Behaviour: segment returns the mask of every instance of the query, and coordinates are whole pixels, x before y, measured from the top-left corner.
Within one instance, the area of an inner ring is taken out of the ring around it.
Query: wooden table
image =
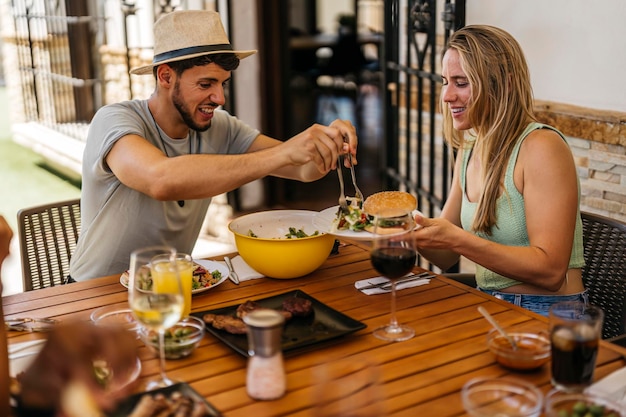
[[[187,382],[228,417],[271,416],[312,416],[313,371],[321,363],[328,363],[350,355],[373,362],[379,369],[386,410],[392,416],[414,416],[419,415],[452,416],[465,415],[460,398],[461,387],[472,377],[512,375],[536,384],[545,392],[551,390],[549,365],[536,372],[522,373],[507,370],[498,365],[486,346],[485,335],[492,328],[476,309],[481,304],[504,326],[530,330],[547,329],[547,320],[542,317],[442,277],[433,278],[430,284],[403,290],[398,293],[398,318],[416,328],[416,336],[408,341],[397,343],[384,342],[372,336],[371,330],[389,321],[390,296],[386,294],[366,296],[353,288],[356,280],[377,276],[370,264],[367,250],[354,244],[340,247],[339,254],[330,256],[320,269],[306,277],[292,280],[259,279],[244,282],[237,286],[228,281],[209,291],[193,297],[193,311],[198,312],[279,294],[290,290],[301,289],[318,300],[366,324],[367,328],[333,341],[302,351],[290,353],[284,357],[287,376],[287,394],[279,400],[266,402],[252,400],[246,395],[245,382],[247,360],[210,334],[206,335],[199,348],[189,358],[167,361],[167,370],[170,377]],[[125,306],[128,292],[119,282],[119,276],[111,276],[88,281],[3,297],[4,310],[7,317],[52,317],[62,320],[74,318],[88,320],[91,311],[100,306],[113,304]],[[601,341],[595,376],[596,380],[625,365],[626,348]],[[144,380],[158,374],[158,360],[143,345],[139,351],[143,367],[140,379]],[[22,333],[10,332],[9,344],[45,336],[41,333]]]

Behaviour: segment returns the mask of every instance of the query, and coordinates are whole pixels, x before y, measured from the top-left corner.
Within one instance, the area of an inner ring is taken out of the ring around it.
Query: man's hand
[[[352,156],[353,163],[356,164],[356,150],[358,141],[355,127],[348,121],[340,120],[336,120],[329,126],[325,126],[317,124],[314,125],[284,143],[282,151],[287,153],[292,165],[299,166],[303,166],[309,164],[313,164],[318,172],[317,178],[326,174],[337,167],[338,156],[344,154],[350,153]],[[346,166],[349,166],[348,161],[345,161]]]

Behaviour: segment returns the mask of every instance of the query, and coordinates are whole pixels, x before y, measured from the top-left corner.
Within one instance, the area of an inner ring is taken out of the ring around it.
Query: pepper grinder
[[[247,327],[249,353],[246,382],[247,392],[250,397],[257,400],[272,400],[282,397],[286,390],[286,380],[281,345],[281,340],[284,321],[284,316],[274,309],[257,309],[244,316],[243,320]]]

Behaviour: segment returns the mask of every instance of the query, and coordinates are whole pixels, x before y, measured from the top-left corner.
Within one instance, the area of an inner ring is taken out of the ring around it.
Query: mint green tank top
[[[527,232],[524,202],[524,197],[515,187],[513,174],[520,148],[522,143],[529,133],[537,129],[547,128],[556,132],[565,140],[562,133],[550,126],[538,123],[530,123],[520,137],[511,154],[505,174],[504,183],[505,192],[499,197],[496,203],[497,221],[490,236],[480,232],[471,232],[485,239],[510,246],[529,246],[529,240]],[[466,192],[466,172],[473,144],[469,144],[462,151],[462,165],[460,175],[460,182],[463,192],[463,197],[461,211],[461,221],[463,229],[470,231],[478,204],[469,201]],[[476,269],[476,279],[478,287],[491,290],[500,290],[520,283],[520,282],[498,274],[477,264]],[[582,230],[582,223],[580,215],[580,208],[577,209],[578,214],[576,224],[573,247],[568,268],[581,268],[584,264]],[[578,200],[580,204],[580,182],[578,188]]]

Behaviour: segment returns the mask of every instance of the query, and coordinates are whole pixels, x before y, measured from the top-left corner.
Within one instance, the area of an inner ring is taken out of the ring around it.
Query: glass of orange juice
[[[184,303],[182,318],[189,316],[191,309],[192,283],[193,277],[193,261],[191,255],[179,252],[177,252],[175,257],[183,293]],[[176,278],[172,271],[153,271],[153,289],[155,293],[164,292],[169,292],[172,287],[176,285]]]
[[[175,261],[176,251],[173,247],[161,246],[154,246],[135,250],[131,253],[129,275],[129,293],[128,300],[135,317],[145,328],[159,332],[160,378],[152,379],[145,384],[148,390],[172,385],[176,383],[167,376],[165,368],[164,336],[165,330],[171,328],[181,319],[184,303],[184,299],[179,278],[178,267]],[[145,283],[152,278],[153,286],[152,291],[144,289]]]

